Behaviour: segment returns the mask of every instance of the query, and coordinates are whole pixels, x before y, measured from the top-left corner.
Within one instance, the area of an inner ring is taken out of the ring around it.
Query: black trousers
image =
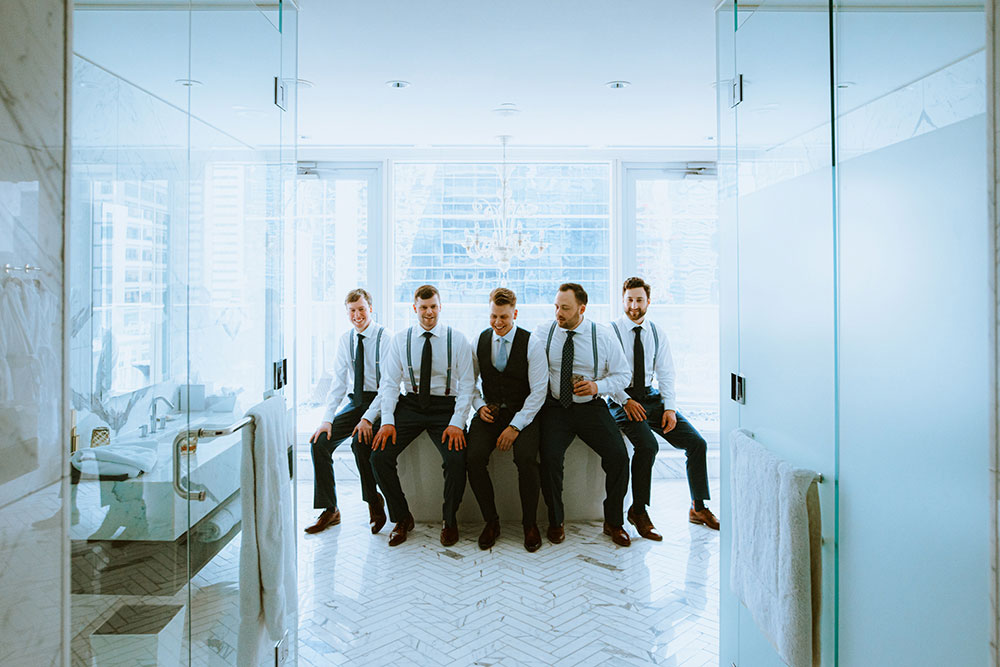
[[[549,396],[540,413],[540,455],[542,490],[548,509],[550,525],[563,524],[565,515],[562,497],[565,453],[575,435],[579,437],[601,457],[602,467],[606,475],[606,497],[604,503],[604,521],[615,528],[624,524],[623,503],[628,489],[629,471],[629,461],[626,448],[620,432],[605,401],[597,399],[584,403],[573,403],[567,408]]]
[[[516,412],[508,408],[502,408],[499,415],[493,423],[484,422],[477,413],[474,417],[468,431],[468,450],[467,459],[468,481],[477,500],[485,522],[498,519],[493,486],[487,468],[490,457],[496,447],[496,439],[509,424]],[[535,525],[540,486],[538,455],[539,445],[539,428],[537,419],[525,427],[515,440],[512,448],[514,461],[518,471],[518,487],[522,511],[522,525],[527,526]]]
[[[322,432],[312,445],[312,460],[314,468],[314,509],[332,509],[338,507],[332,461],[332,453],[352,432],[376,396],[377,392],[364,392],[361,403],[356,403],[352,394],[348,405],[337,414],[332,421],[331,437]],[[351,445],[360,477],[363,499],[369,503],[377,498],[376,482],[370,462],[371,446],[360,442],[356,434],[352,439]],[[379,427],[380,419],[376,418],[372,428],[375,432]]]
[[[409,508],[398,477],[397,460],[400,454],[417,436],[426,431],[441,455],[444,483],[442,514],[444,522],[452,526],[457,523],[457,510],[463,497],[466,481],[466,450],[449,450],[447,445],[441,441],[444,431],[448,426],[454,411],[455,397],[431,396],[431,406],[425,409],[420,407],[416,395],[401,395],[394,414],[396,434],[396,443],[386,442],[384,449],[373,450],[371,454],[372,467],[377,481],[385,496],[390,520],[395,523],[402,521],[409,513]]]
[[[631,465],[633,506],[638,509],[650,504],[652,468],[659,445],[653,434],[658,434],[674,447],[685,451],[687,476],[692,500],[706,500],[710,499],[706,455],[706,441],[680,412],[676,412],[677,424],[670,432],[664,433],[661,425],[664,410],[659,394],[654,393],[639,401],[645,410],[647,417],[645,421],[631,421],[622,407],[615,403],[610,405],[614,417],[618,425],[633,444],[634,452]]]

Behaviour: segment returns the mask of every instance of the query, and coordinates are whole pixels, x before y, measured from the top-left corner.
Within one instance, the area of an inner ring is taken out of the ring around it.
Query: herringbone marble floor
[[[302,535],[299,544],[299,665],[665,665],[689,667],[718,664],[718,533],[686,522],[687,486],[684,480],[654,481],[652,518],[666,538],[659,544],[636,538],[630,548],[618,548],[602,535],[600,523],[568,524],[566,541],[560,545],[545,543],[535,555],[524,551],[519,522],[505,523],[499,543],[486,553],[475,544],[481,525],[464,525],[459,543],[447,549],[438,542],[439,525],[419,524],[406,543],[391,550],[386,544],[389,526],[373,537],[367,529],[367,509],[355,484],[337,484],[344,523],[315,536]],[[300,527],[312,521],[311,480],[300,481],[298,500]],[[475,502],[468,491],[465,502]]]
[[[602,535],[599,523],[569,524],[563,545],[544,544],[534,555],[524,552],[519,522],[505,523],[499,543],[489,552],[479,550],[475,540],[482,525],[463,525],[460,543],[446,549],[438,542],[439,525],[419,524],[405,545],[391,549],[387,546],[388,526],[379,535],[371,536],[352,461],[335,458],[343,523],[313,537],[300,532],[313,519],[311,478],[305,476],[298,482],[299,564],[299,664],[304,666],[355,665],[663,665],[693,667],[718,664],[718,533],[686,522],[687,488],[684,480],[654,480],[652,516],[666,540],[658,544],[636,538],[630,548],[618,548]],[[192,581],[192,587],[172,596],[152,595],[136,582],[136,595],[73,595],[73,665],[92,665],[89,637],[121,604],[185,604],[191,617],[191,661],[193,665],[235,665],[235,643],[238,620],[238,561],[240,536],[235,537]],[[187,662],[188,641],[184,638],[182,652]],[[470,491],[464,502],[475,502]]]

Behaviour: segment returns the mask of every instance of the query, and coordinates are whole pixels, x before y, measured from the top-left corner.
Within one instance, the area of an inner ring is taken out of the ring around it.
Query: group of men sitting
[[[631,545],[625,519],[646,539],[662,541],[648,514],[653,463],[659,447],[654,432],[686,452],[688,480],[692,499],[688,521],[718,530],[719,522],[705,504],[709,497],[705,440],[675,407],[673,362],[666,333],[646,318],[652,288],[636,276],[623,282],[623,315],[604,327],[584,318],[589,296],[580,284],[564,283],[555,297],[555,319],[530,333],[517,326],[516,295],[506,287],[491,291],[489,325],[473,346],[459,331],[439,322],[442,305],[438,289],[428,284],[415,290],[413,307],[418,323],[394,334],[373,321],[372,297],[363,288],[350,291],[344,301],[352,327],[339,342],[326,415],[311,439],[315,479],[314,505],[322,514],[305,532],[317,533],[340,522],[332,464],[332,451],[350,436],[373,535],[391,519],[390,547],[403,543],[415,525],[397,471],[398,456],[425,430],[442,457],[444,474],[442,545],[451,546],[459,539],[457,513],[468,479],[486,522],[477,542],[483,550],[493,547],[500,534],[500,522],[487,465],[493,450],[512,451],[517,470],[525,549],[534,553],[542,544],[536,516],[540,490],[548,509],[547,540],[556,544],[564,541],[564,454],[576,436],[599,454],[606,477],[603,532],[621,547]],[[630,463],[622,432],[631,442],[632,503],[626,514],[623,507],[629,485]],[[337,412],[346,394],[349,403]],[[466,429],[470,408],[476,410]]]

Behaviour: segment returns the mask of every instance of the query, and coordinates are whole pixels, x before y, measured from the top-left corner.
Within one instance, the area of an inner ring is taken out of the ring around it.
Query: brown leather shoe
[[[404,520],[396,523],[391,531],[388,544],[391,547],[397,546],[405,542],[408,532],[414,529],[414,520],[411,513]]]
[[[495,519],[486,523],[478,539],[478,545],[481,550],[488,550],[493,547],[500,534],[500,524],[499,520]]]
[[[371,534],[378,534],[387,521],[387,518],[384,507],[384,498],[379,494],[376,502],[369,503],[370,524]]]
[[[657,532],[646,511],[635,512],[631,507],[626,515],[629,523],[636,527],[638,533],[643,538],[655,541],[663,541],[662,535]]]
[[[719,522],[712,512],[706,507],[703,509],[696,512],[693,507],[689,509],[689,522],[693,524],[705,525],[707,527],[714,530],[719,530],[720,526]]]
[[[341,515],[339,509],[334,508],[325,510],[320,514],[315,523],[305,528],[304,531],[309,534],[313,534],[321,532],[327,528],[341,523]]]
[[[564,528],[562,524],[557,525],[550,525],[547,530],[547,538],[551,543],[558,544],[564,541],[565,537]]]
[[[459,535],[457,524],[451,526],[444,522],[440,536],[440,541],[443,546],[448,547],[453,545],[458,541]]]
[[[630,546],[631,542],[629,535],[621,526],[613,527],[605,522],[603,528],[604,534],[610,536],[614,543],[620,546],[626,547]]]
[[[539,529],[537,525],[533,524],[524,528],[524,546],[527,551],[532,553],[538,550],[541,545],[541,538]]]

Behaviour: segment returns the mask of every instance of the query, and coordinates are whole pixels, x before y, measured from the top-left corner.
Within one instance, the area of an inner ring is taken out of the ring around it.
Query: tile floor
[[[718,533],[686,522],[687,486],[684,480],[655,480],[651,516],[666,539],[659,544],[636,538],[630,548],[617,548],[602,534],[599,522],[568,524],[566,541],[560,545],[545,543],[534,555],[524,551],[519,521],[504,523],[502,536],[492,551],[482,552],[475,542],[482,525],[463,525],[460,542],[449,549],[439,545],[439,524],[419,524],[406,543],[390,550],[386,543],[390,526],[374,537],[368,532],[367,513],[356,484],[346,483],[351,471],[336,468],[343,523],[316,536],[301,535],[299,543],[299,588],[300,592],[299,665],[665,665],[691,667],[718,664]],[[311,480],[300,480],[298,499],[300,528],[312,521]]]
[[[371,536],[351,459],[335,457],[343,524],[314,536],[305,535],[300,529],[312,521],[312,480],[305,476],[298,482],[299,568],[298,664],[305,666],[352,665],[658,665],[692,667],[718,664],[718,533],[686,522],[687,488],[685,480],[655,479],[651,517],[666,539],[659,544],[636,538],[630,549],[616,547],[602,534],[599,522],[568,524],[566,541],[560,545],[545,543],[535,555],[524,552],[519,522],[504,523],[502,536],[492,551],[481,552],[475,542],[482,525],[463,525],[460,543],[446,549],[438,542],[439,525],[419,524],[404,546],[387,548],[388,526],[379,535]],[[192,579],[192,587],[171,595],[73,595],[73,665],[93,665],[88,637],[123,604],[187,604],[192,616],[191,665],[234,665],[238,607],[239,535]],[[185,638],[181,652],[187,662],[188,643]]]

